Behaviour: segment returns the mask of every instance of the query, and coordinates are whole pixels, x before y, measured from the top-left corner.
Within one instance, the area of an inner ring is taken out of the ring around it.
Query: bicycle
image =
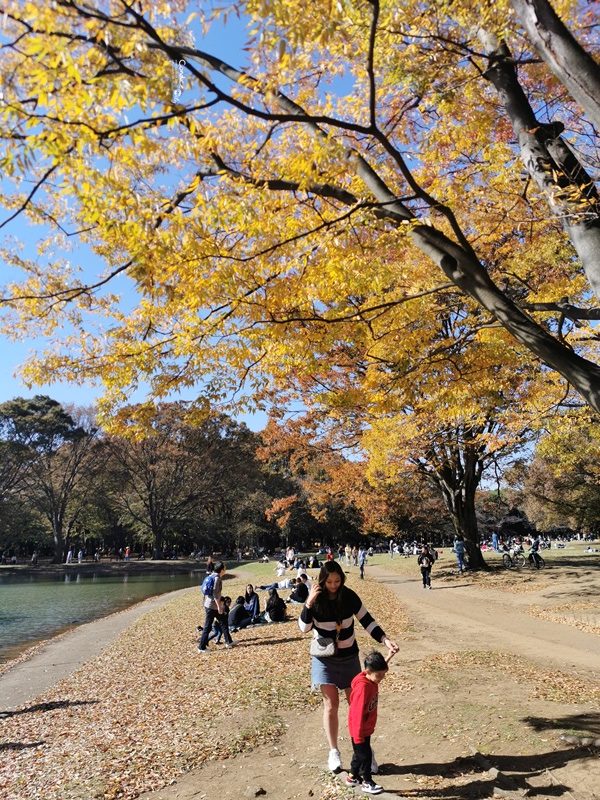
[[[527,556],[527,560],[529,568],[534,569],[543,569],[546,565],[544,558],[538,553],[540,552],[535,553],[536,559],[534,556],[534,551],[530,550]],[[537,564],[535,563],[537,559]]]
[[[503,566],[506,568],[512,568],[521,569],[525,564],[525,557],[522,548],[513,548],[505,550],[502,556]]]

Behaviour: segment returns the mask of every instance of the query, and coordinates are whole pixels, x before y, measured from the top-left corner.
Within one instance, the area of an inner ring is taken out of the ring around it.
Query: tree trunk
[[[558,121],[547,125],[539,122],[520,84],[512,56],[506,44],[497,45],[492,37],[486,38],[483,33],[481,37],[489,50],[489,67],[484,75],[495,87],[518,139],[522,161],[530,176],[544,195],[553,214],[560,221],[580,259],[591,288],[596,297],[600,297],[600,200],[593,181],[575,155],[561,137],[564,125]]]
[[[54,554],[52,563],[58,564],[64,562],[65,556],[65,537],[64,537],[62,521],[55,518],[52,521],[52,529],[54,545]]]
[[[456,535],[464,538],[469,567],[473,569],[486,568],[480,549],[480,539],[475,509],[475,486],[463,485],[452,492],[442,491],[447,508],[450,514]]]
[[[440,491],[451,518],[456,534],[464,539],[470,569],[479,569],[486,568],[480,549],[480,541],[475,506],[476,492],[480,482],[484,465],[481,452],[481,446],[476,443],[481,430],[466,428],[461,428],[456,430],[456,437],[462,441],[451,443],[451,437],[447,436],[445,443],[440,447],[433,446],[427,457],[418,462],[419,469]]]
[[[600,67],[575,39],[563,23],[547,0],[510,0],[519,20],[526,30],[532,44],[554,74],[584,111],[599,132],[600,130]]]
[[[475,488],[471,491],[464,492],[456,509],[456,520],[454,523],[457,534],[463,537],[465,545],[469,567],[474,570],[487,568],[487,566],[483,558],[480,547],[480,538],[475,509]]]

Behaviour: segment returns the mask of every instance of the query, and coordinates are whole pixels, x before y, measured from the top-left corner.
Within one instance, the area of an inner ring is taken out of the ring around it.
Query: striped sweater
[[[336,656],[342,657],[359,653],[354,631],[354,615],[366,631],[378,642],[382,642],[386,635],[364,606],[358,595],[352,590],[344,586],[340,591],[342,592],[340,609],[341,627],[339,634]],[[337,603],[327,600],[324,604],[324,612],[317,619],[314,614],[315,608],[303,606],[298,622],[300,629],[303,633],[313,630],[314,638],[321,636],[335,638],[336,626],[338,620]]]

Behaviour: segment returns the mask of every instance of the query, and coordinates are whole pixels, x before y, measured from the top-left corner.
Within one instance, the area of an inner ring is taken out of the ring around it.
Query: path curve
[[[418,649],[419,654],[447,651],[450,642],[460,649],[492,649],[514,653],[534,660],[563,668],[574,667],[600,677],[600,637],[565,624],[543,620],[532,616],[515,603],[513,594],[464,583],[457,577],[455,582],[433,582],[432,590],[423,590],[420,579],[403,576],[381,567],[372,567],[368,573],[389,587],[407,608],[417,625],[425,625],[429,635],[419,638]],[[528,604],[534,604],[530,596]]]

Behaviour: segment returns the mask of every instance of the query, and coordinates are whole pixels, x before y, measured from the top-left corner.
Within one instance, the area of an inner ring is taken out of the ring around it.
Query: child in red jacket
[[[351,683],[348,723],[353,749],[353,757],[346,783],[350,786],[356,786],[362,778],[361,790],[369,794],[380,794],[384,789],[372,780],[372,753],[370,738],[375,729],[377,717],[378,685],[385,677],[388,670],[388,663],[381,653],[374,651],[365,658],[365,670],[357,675]]]

